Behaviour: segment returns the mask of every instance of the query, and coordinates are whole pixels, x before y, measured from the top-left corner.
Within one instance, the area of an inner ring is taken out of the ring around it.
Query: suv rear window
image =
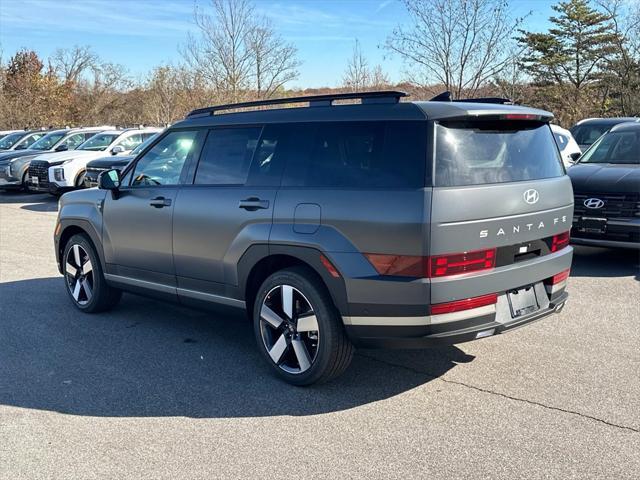
[[[514,182],[556,177],[563,175],[564,171],[556,144],[548,124],[540,122],[472,121],[449,121],[436,124],[435,186],[459,186]]]

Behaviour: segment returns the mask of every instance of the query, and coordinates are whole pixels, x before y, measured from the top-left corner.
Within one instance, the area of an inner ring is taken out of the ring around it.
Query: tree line
[[[5,61],[0,55],[0,128],[103,124],[131,125],[140,124],[167,125],[183,117],[189,110],[207,105],[304,94],[396,88],[410,92],[414,98],[426,98],[449,89],[455,98],[501,95],[517,102],[553,111],[561,124],[568,126],[582,118],[594,116],[640,116],[640,3],[636,0],[565,0],[554,5],[547,32],[527,30],[528,15],[515,19],[506,0],[399,0],[408,13],[408,20],[391,31],[383,45],[385,59],[397,55],[403,62],[402,83],[392,85],[383,65],[371,65],[362,50],[359,40],[355,38],[352,55],[345,60],[344,73],[335,88],[293,90],[287,86],[298,79],[301,62],[296,46],[284,39],[267,17],[259,14],[251,0],[211,0],[206,8],[196,7],[194,14],[195,32],[189,33],[179,49],[181,62],[157,66],[140,81],[133,81],[124,67],[100,59],[87,45],[58,50],[46,60],[27,48],[18,51]]]

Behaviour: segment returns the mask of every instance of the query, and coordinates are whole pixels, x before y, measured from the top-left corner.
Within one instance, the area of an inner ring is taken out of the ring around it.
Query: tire
[[[23,174],[22,179],[22,190],[26,193],[31,193],[31,190],[29,186],[28,179],[28,170]]]
[[[86,172],[83,171],[83,172],[78,175],[75,182],[75,187],[78,189],[86,188],[84,183],[85,175],[86,177]]]
[[[327,382],[342,374],[350,364],[354,349],[346,335],[342,321],[325,286],[312,270],[302,267],[294,267],[276,272],[266,279],[260,288],[256,297],[253,313],[254,331],[259,350],[276,375],[290,384],[301,386]]]
[[[95,313],[112,309],[119,301],[123,292],[108,285],[105,280],[99,258],[92,243],[85,234],[76,234],[70,238],[65,246],[63,256],[63,263],[65,283],[65,288],[74,305],[80,310],[86,313]]]

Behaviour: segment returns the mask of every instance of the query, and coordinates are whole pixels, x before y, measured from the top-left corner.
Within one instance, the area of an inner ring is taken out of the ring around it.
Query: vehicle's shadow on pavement
[[[64,291],[63,280],[59,277],[0,283],[0,404],[79,415],[127,417],[133,416],[242,417],[289,415],[311,415],[343,410],[390,398],[439,377],[459,363],[472,361],[473,357],[454,346],[410,352],[359,351],[347,373],[329,384],[305,388],[292,387],[273,377],[257,350],[251,325],[241,314],[212,314],[127,294],[113,312],[94,315],[81,314],[72,306]]]
[[[574,246],[574,253],[571,276],[590,277],[613,277],[634,276],[636,280],[640,280],[640,251],[628,249],[611,249],[581,246]]]
[[[58,197],[56,197],[47,193],[26,193],[21,191],[5,190],[0,190],[0,204],[26,204],[20,207],[25,210],[41,212],[56,212],[58,209]]]

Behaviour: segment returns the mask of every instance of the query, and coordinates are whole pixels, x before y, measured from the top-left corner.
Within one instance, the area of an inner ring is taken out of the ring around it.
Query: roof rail
[[[430,101],[441,101],[473,103],[480,103],[503,104],[513,104],[512,100],[506,98],[496,97],[485,97],[465,99],[458,99],[456,100],[452,99],[451,92],[445,91],[430,99]]]
[[[335,100],[361,99],[362,103],[398,103],[400,98],[408,96],[407,93],[400,91],[373,91],[369,92],[349,93],[343,93],[316,95],[263,100],[213,106],[194,110],[187,114],[186,118],[213,115],[218,111],[275,105],[282,105],[296,103],[309,103],[309,107],[322,106],[331,106]]]

